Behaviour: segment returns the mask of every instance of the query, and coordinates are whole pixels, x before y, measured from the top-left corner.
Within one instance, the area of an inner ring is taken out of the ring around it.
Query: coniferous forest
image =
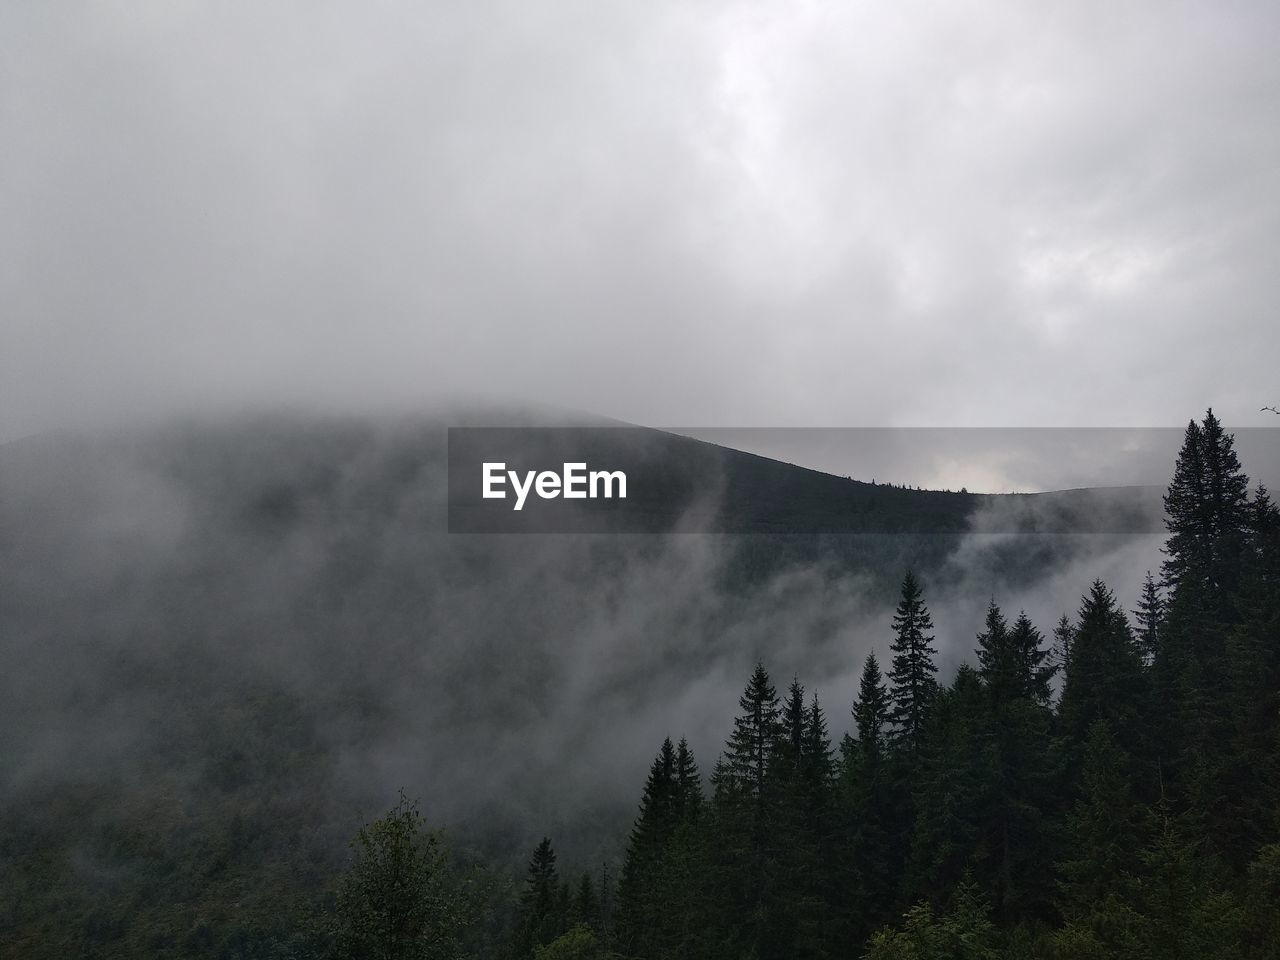
[[[330,944],[349,957],[464,956],[476,927],[506,931],[487,948],[513,958],[869,958],[875,960],[967,960],[971,958],[1129,958],[1280,958],[1280,514],[1263,486],[1251,488],[1228,435],[1211,413],[1188,426],[1166,498],[1168,536],[1163,569],[1149,574],[1137,607],[1127,610],[1102,580],[1088,585],[1077,608],[1054,625],[1040,625],[992,599],[967,662],[948,684],[939,680],[926,584],[906,572],[890,638],[866,658],[855,703],[823,704],[796,678],[774,678],[763,663],[748,677],[720,757],[696,758],[677,730],[657,747],[620,868],[561,869],[550,838],[534,848],[513,917],[484,916],[463,904],[466,879],[450,890],[437,836],[423,831],[411,806],[402,805],[358,837],[356,860],[329,919]],[[847,722],[851,731],[836,742],[830,727]]]

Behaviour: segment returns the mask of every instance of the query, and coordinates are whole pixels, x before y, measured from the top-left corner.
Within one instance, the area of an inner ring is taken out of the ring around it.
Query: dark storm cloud
[[[562,404],[650,424],[1173,424],[1214,405],[1228,423],[1249,424],[1273,401],[1280,129],[1273,121],[1280,67],[1270,48],[1280,16],[1273,4],[819,4],[215,4],[144,2],[65,5],[22,2],[0,12],[0,438],[60,425],[258,404],[407,407],[446,393]]]

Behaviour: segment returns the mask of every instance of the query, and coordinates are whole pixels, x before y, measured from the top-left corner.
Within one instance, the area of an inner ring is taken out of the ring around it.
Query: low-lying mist
[[[871,648],[886,662],[890,620],[903,571],[913,566],[924,582],[944,675],[970,657],[986,606],[993,597],[1011,614],[1023,607],[1047,636],[1060,614],[1074,612],[1091,579],[1102,576],[1130,608],[1146,570],[1158,568],[1160,538],[1153,536],[857,536],[801,539],[724,536],[450,535],[444,530],[444,426],[437,420],[387,422],[283,417],[170,426],[108,435],[37,437],[0,446],[0,727],[4,732],[0,800],[9,818],[68,789],[90,797],[99,823],[164,807],[179,821],[222,803],[249,820],[286,810],[314,827],[316,848],[327,849],[393,801],[398,787],[419,798],[428,819],[494,858],[517,860],[546,832],[570,862],[612,855],[621,841],[650,760],[664,736],[687,736],[706,775],[726,737],[745,678],[759,659],[781,687],[795,675],[824,702],[835,738],[846,730],[858,671]]]

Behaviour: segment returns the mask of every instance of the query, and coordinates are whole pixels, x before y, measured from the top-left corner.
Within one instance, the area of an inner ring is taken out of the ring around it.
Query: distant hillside
[[[718,726],[754,659],[767,658],[782,677],[800,661],[827,671],[813,678],[837,704],[848,696],[853,671],[882,634],[902,570],[913,566],[936,598],[962,583],[981,583],[977,596],[1032,582],[1102,549],[1086,537],[1011,537],[977,554],[959,548],[990,509],[1018,511],[1028,525],[1150,504],[1149,490],[1000,498],[877,487],[653,431],[652,442],[717,460],[725,480],[719,507],[744,536],[464,536],[445,533],[445,431],[442,423],[279,418],[91,436],[40,436],[0,446],[0,861],[9,865],[0,915],[32,923],[56,900],[59,925],[114,924],[122,897],[135,904],[141,930],[171,932],[171,939],[136,947],[155,957],[191,955],[192,912],[273,915],[272,887],[313,890],[363,816],[382,808],[400,785],[422,799],[428,817],[493,857],[520,855],[536,832],[574,824],[563,854],[589,863],[612,856],[655,741],[682,732],[709,757],[724,734]],[[869,525],[915,533],[848,535]]]

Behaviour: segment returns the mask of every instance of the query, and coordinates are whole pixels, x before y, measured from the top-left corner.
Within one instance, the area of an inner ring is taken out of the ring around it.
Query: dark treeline
[[[1211,413],[1189,425],[1166,500],[1169,537],[1161,576],[1148,575],[1137,609],[1127,613],[1104,582],[1092,583],[1073,618],[1065,616],[1047,635],[1024,615],[1004,611],[992,600],[969,664],[945,687],[937,681],[931,620],[922,584],[906,575],[885,662],[868,655],[852,712],[853,732],[833,744],[823,705],[795,680],[781,687],[760,664],[747,682],[732,730],[705,786],[686,742],[664,741],[652,765],[617,884],[589,875],[576,884],[558,878],[550,840],[535,852],[510,949],[514,957],[741,958],[1151,958],[1280,958],[1280,748],[1280,515],[1262,486],[1251,492],[1229,436]]]

